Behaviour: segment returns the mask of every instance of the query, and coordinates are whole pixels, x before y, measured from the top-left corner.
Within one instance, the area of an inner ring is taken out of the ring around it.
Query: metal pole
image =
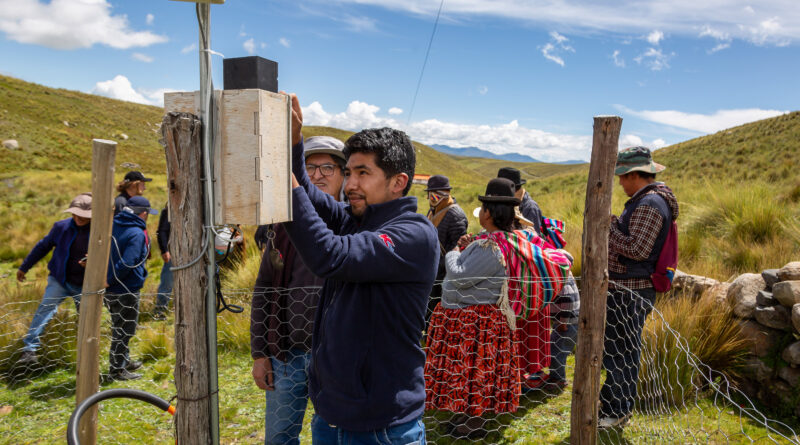
[[[205,230],[210,231],[214,223],[213,218],[214,213],[212,164],[213,160],[211,149],[213,147],[214,127],[212,116],[214,105],[213,85],[211,79],[210,28],[210,3],[198,3],[197,7],[200,30],[199,54],[200,58],[200,110],[203,127],[202,147],[203,153],[205,204],[204,212]],[[208,260],[207,267],[207,287],[206,304],[208,355],[209,379],[209,425],[212,444],[219,444],[219,416],[218,393],[217,352],[216,299],[215,278],[216,271],[213,233],[209,233],[207,249]]]

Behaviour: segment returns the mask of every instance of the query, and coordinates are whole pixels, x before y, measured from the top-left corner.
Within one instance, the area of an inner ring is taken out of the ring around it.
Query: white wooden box
[[[288,96],[257,89],[238,90],[215,90],[216,104],[215,116],[218,128],[212,149],[214,161],[214,217],[216,225],[229,224],[257,225],[291,221],[292,210],[291,193],[291,101]],[[199,115],[199,92],[164,93],[165,112],[185,112]]]

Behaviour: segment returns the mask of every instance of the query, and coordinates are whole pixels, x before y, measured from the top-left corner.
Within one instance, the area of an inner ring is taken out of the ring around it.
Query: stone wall
[[[742,334],[748,345],[749,351],[744,372],[745,380],[736,383],[746,395],[760,401],[766,405],[784,411],[788,409],[800,417],[800,334],[800,262],[792,262],[779,269],[764,270],[761,274],[749,273],[741,275],[730,283],[720,282],[709,278],[677,272],[673,285],[674,290],[699,297],[705,294],[711,296],[721,304],[729,305],[738,319]]]

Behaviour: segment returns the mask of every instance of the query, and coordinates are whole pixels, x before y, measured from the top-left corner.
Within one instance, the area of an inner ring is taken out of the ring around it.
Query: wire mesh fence
[[[735,330],[726,329],[725,308],[679,296],[658,299],[642,290],[612,289],[608,296],[603,388],[599,402],[602,443],[800,443],[794,422],[772,420],[735,387],[737,354]],[[519,320],[497,304],[475,304],[475,290],[495,289],[498,284],[475,279],[485,284],[458,293],[460,304],[447,297],[430,313],[421,344],[425,352],[426,410],[423,418],[429,443],[560,443],[569,437],[571,395],[578,306],[576,299],[559,299]],[[298,436],[300,443],[311,443],[312,404],[308,399],[307,374],[314,308],[309,306],[320,290],[316,287],[286,289],[266,288],[254,302],[252,289],[222,289],[227,302],[245,307],[244,313],[221,312],[218,317],[220,429],[222,443],[264,443],[267,433],[276,444]],[[74,408],[77,310],[66,294],[42,328],[37,342],[31,342],[30,327],[42,300],[9,301],[0,308],[0,444],[64,443],[68,416]],[[175,362],[172,313],[163,320],[155,311],[157,294],[142,294],[120,303],[125,310],[115,307],[108,295],[100,337],[102,389],[121,387],[141,389],[170,400],[176,393],[173,377]],[[98,420],[98,443],[171,443],[175,436],[170,416],[141,402],[113,398],[101,403]],[[260,358],[268,362],[271,373],[254,365]],[[256,386],[259,379],[272,390],[262,391]],[[720,353],[733,341],[729,355]],[[114,372],[122,365],[128,373]]]

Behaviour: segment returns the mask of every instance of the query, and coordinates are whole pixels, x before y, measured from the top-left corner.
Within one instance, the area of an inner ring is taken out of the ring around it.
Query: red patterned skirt
[[[517,338],[521,369],[523,374],[534,374],[549,366],[550,362],[550,305],[546,305],[536,313],[532,313],[527,320],[517,319],[515,334]]]
[[[516,342],[505,317],[496,305],[476,305],[461,309],[445,309],[437,305],[432,315],[428,332],[425,371],[426,393],[426,409],[432,409],[463,413],[473,416],[480,416],[484,411],[503,412],[515,412],[519,404],[521,385]]]

